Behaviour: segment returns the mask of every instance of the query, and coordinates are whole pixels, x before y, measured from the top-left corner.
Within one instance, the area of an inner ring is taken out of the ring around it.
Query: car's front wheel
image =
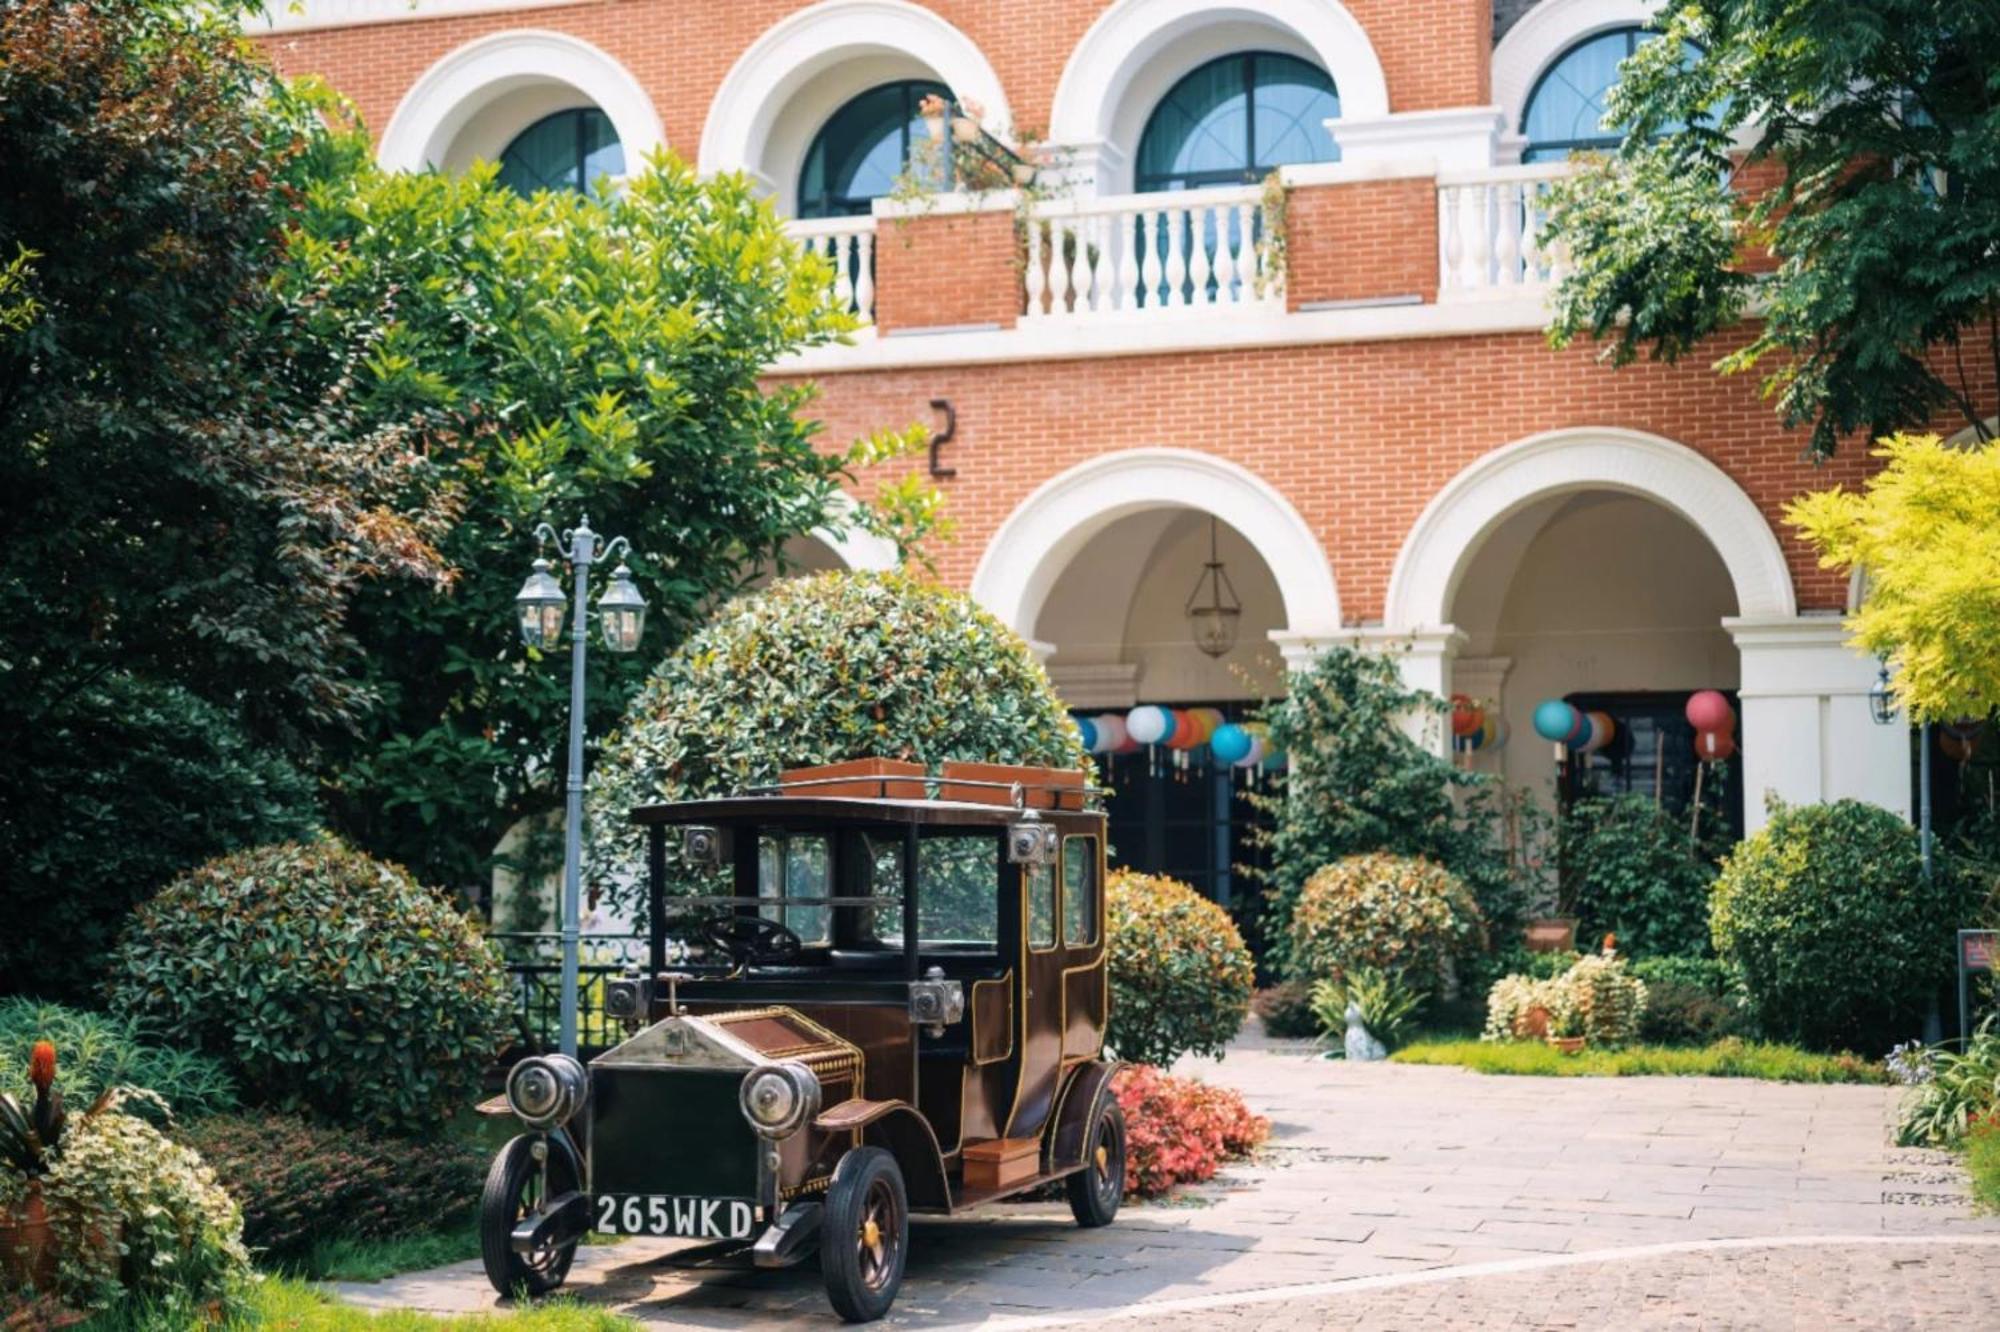
[[[539,1134],[522,1134],[509,1141],[495,1157],[483,1188],[479,1220],[483,1264],[491,1285],[503,1296],[541,1296],[563,1285],[577,1248],[575,1241],[526,1253],[515,1251],[511,1236],[517,1224],[540,1211],[549,1202],[579,1188],[574,1158],[559,1140],[545,1140]],[[534,1154],[535,1144],[546,1141],[548,1153],[546,1176]]]
[[[892,1306],[903,1280],[908,1242],[908,1206],[903,1176],[892,1154],[877,1147],[858,1147],[847,1152],[840,1160],[828,1188],[820,1236],[821,1265],[826,1288],[835,1311],[847,1322],[865,1322],[883,1318]]]

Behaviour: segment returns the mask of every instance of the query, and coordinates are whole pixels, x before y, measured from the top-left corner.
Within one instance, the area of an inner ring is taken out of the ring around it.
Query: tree
[[[1785,517],[1820,554],[1824,567],[1863,571],[1868,593],[1849,623],[1860,648],[1893,664],[1892,685],[1900,705],[1914,718],[1942,722],[1968,716],[1982,718],[2000,704],[2000,526],[2000,444],[1961,448],[1941,443],[1936,436],[1897,436],[1881,441],[1874,453],[1886,462],[1858,494],[1838,488],[1804,496],[1789,506]]]
[[[380,587],[357,599],[353,628],[369,649],[369,681],[383,702],[354,733],[334,736],[333,817],[359,844],[434,881],[472,892],[487,873],[501,835],[516,821],[560,806],[569,673],[519,641],[512,602],[536,550],[535,526],[569,527],[586,514],[597,532],[631,539],[630,568],[651,605],[643,654],[591,653],[588,730],[594,737],[616,724],[648,666],[792,538],[829,522],[829,505],[850,470],[920,444],[922,431],[882,435],[844,451],[819,448],[809,385],[764,382],[769,367],[791,351],[841,337],[854,323],[828,304],[829,264],[790,241],[778,216],[742,176],[703,177],[664,155],[605,196],[549,191],[525,199],[499,183],[490,165],[454,177],[363,171],[313,187],[281,287],[323,357],[368,348],[350,399],[367,421],[424,420],[430,460],[456,514],[441,549],[455,576],[449,588]],[[926,506],[924,488],[903,484],[883,507]]]
[[[1986,437],[2000,360],[2000,117],[2000,6],[1908,0],[1680,0],[1662,15],[1660,39],[1645,43],[1623,67],[1607,120],[1627,136],[1618,154],[1590,163],[1554,191],[1546,240],[1567,247],[1571,268],[1557,292],[1550,339],[1560,347],[1583,335],[1608,340],[1607,359],[1622,366],[1643,353],[1672,362],[1698,351],[1704,339],[1755,315],[1748,341],[1715,363],[1724,374],[1758,370],[1787,427],[1809,423],[1812,454],[1829,456],[1842,436],[1866,427],[1873,437],[1955,416]],[[1768,250],[1769,265],[1748,257]]]
[[[172,873],[164,855],[197,859],[268,830],[296,830],[310,786],[291,766],[311,758],[314,732],[350,723],[370,701],[344,617],[356,587],[376,576],[444,577],[431,542],[449,515],[422,500],[429,468],[404,422],[356,423],[342,398],[349,361],[336,356],[310,381],[294,377],[289,324],[270,287],[302,189],[352,158],[320,122],[312,99],[276,83],[226,15],[165,0],[20,0],[0,8],[0,393],[0,611],[9,633],[0,655],[0,740],[13,760],[0,771],[0,801],[9,833],[0,907],[16,927],[0,932],[0,985],[81,988],[105,927],[134,895],[160,886],[123,877]],[[202,756],[241,781],[174,780]]]

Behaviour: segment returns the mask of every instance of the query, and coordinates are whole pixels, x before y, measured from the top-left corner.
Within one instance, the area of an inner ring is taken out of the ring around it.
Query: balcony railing
[[[789,221],[786,231],[809,250],[827,257],[835,267],[829,298],[837,308],[856,315],[864,325],[875,322],[875,279],[874,260],[876,220],[868,215]]]
[[[1122,319],[1198,315],[1219,308],[1283,310],[1285,292],[1261,242],[1267,233],[1259,188],[1238,188],[1061,199],[1035,206],[1026,227],[1024,322],[1045,319]]]
[[[1569,172],[1568,163],[1555,162],[1439,174],[1438,180],[1439,294],[1440,302],[1537,296],[1560,280],[1563,268],[1562,255],[1544,250],[1538,238],[1547,220],[1547,195],[1552,183]]]

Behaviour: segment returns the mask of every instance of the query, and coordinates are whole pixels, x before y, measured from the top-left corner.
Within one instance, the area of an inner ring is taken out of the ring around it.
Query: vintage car
[[[1104,942],[1105,817],[1079,772],[948,763],[935,778],[916,765],[873,760],[787,773],[778,785],[726,798],[647,806],[632,812],[648,836],[650,964],[609,983],[604,1003],[632,1034],[586,1067],[560,1054],[527,1058],[509,1073],[506,1103],[529,1129],[500,1150],[487,1179],[481,1213],[484,1266],[496,1290],[537,1294],[559,1287],[586,1232],[692,1238],[745,1247],[760,1267],[785,1267],[817,1252],[832,1307],[849,1322],[883,1317],[903,1280],[911,1213],[950,1215],[1061,1180],[1078,1224],[1102,1227],[1116,1216],[1125,1186],[1125,1128],[1102,1054],[1108,1003]]]

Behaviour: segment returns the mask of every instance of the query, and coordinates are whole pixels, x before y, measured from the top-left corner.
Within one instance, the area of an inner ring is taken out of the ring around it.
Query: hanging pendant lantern
[[[1218,555],[1218,522],[1211,516],[1211,556],[1188,599],[1185,610],[1196,646],[1208,657],[1220,658],[1228,654],[1237,642],[1242,610],[1241,603]]]

